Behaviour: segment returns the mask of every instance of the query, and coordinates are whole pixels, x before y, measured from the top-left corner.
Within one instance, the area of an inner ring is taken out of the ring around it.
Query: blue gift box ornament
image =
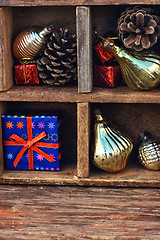
[[[55,115],[49,116],[42,116],[20,115],[2,115],[4,147],[5,165],[6,169],[20,169],[27,170],[25,169],[34,170],[45,170],[60,171],[60,162],[61,154],[60,150],[59,133],[59,129],[60,125],[59,117]]]

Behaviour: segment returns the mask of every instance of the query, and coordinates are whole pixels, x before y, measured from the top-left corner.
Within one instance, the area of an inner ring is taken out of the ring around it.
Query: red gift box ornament
[[[32,117],[27,117],[27,129],[28,139],[27,141],[15,134],[13,134],[9,137],[10,141],[4,141],[4,145],[9,145],[16,146],[18,145],[23,147],[18,154],[15,160],[14,161],[14,166],[16,167],[24,153],[28,148],[29,169],[29,170],[33,170],[34,169],[33,156],[33,151],[37,152],[38,153],[48,160],[49,162],[53,162],[56,161],[55,159],[37,147],[57,148],[59,148],[59,143],[50,143],[38,142],[47,135],[45,131],[44,131],[34,138],[32,136]]]
[[[104,48],[104,44],[105,40],[101,42],[94,46],[93,48],[96,52],[99,58],[103,65],[106,61],[107,62],[111,60],[114,60],[114,55],[113,51],[109,50]]]
[[[39,85],[39,80],[38,73],[36,65],[34,61],[28,60],[30,61],[25,61],[19,62],[22,64],[20,65],[15,66],[15,79],[16,85]]]
[[[122,77],[121,76],[121,72],[120,65],[116,64],[118,65],[113,66],[99,65],[94,65],[94,86],[97,87],[114,87],[119,83],[120,83]]]

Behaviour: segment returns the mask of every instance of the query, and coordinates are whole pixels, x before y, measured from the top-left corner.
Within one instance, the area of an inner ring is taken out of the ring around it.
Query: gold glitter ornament
[[[18,34],[13,43],[12,49],[14,55],[17,60],[30,59],[31,59],[37,56],[43,49],[46,42],[47,37],[54,29],[52,25],[51,26],[43,28],[42,27],[34,26],[28,28]]]
[[[144,131],[141,134],[142,143],[140,144],[139,149],[139,160],[142,165],[147,169],[152,170],[160,170],[160,143],[150,138],[148,133]]]
[[[106,123],[103,118],[98,108],[95,112],[96,117],[96,121],[94,124],[94,151],[93,162],[95,166],[99,168],[108,172],[117,172],[123,170],[126,166],[127,161],[130,154],[133,148],[133,145],[131,140],[119,131],[113,128]]]
[[[120,65],[123,78],[124,82],[131,88],[135,90],[147,90],[156,87],[160,82],[160,58],[158,55],[150,53],[145,52],[139,53],[133,52],[135,53],[130,53],[126,50],[115,45],[113,41],[108,39],[105,40],[104,47],[106,48],[113,51],[115,53],[115,57],[118,62]]]

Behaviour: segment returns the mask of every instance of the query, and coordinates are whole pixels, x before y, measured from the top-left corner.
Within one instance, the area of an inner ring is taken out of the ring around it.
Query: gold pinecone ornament
[[[143,49],[147,49],[151,47],[155,44],[156,44],[158,39],[160,36],[160,17],[156,15],[155,14],[153,9],[149,8],[141,8],[137,6],[137,7],[127,9],[122,13],[120,18],[118,20],[118,25],[117,29],[119,33],[119,36],[123,43],[126,48],[131,48],[137,51],[142,51]]]
[[[69,34],[69,33],[68,29],[60,28],[60,29],[59,33],[53,31],[50,37],[50,41],[47,44],[45,49],[42,54],[37,60],[37,67],[39,74],[39,78],[46,84],[53,85],[57,86],[64,85],[70,82],[76,82],[77,80],[77,66],[76,68],[77,62],[77,51],[76,36],[74,35]]]

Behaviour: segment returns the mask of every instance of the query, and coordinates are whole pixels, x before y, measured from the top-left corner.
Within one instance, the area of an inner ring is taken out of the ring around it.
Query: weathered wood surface
[[[0,9],[0,91],[4,91],[9,89],[13,84],[12,75],[12,63],[11,44],[12,26],[12,15],[11,10],[12,9],[3,7],[1,8]]]
[[[32,240],[50,239],[61,240],[76,240],[80,239],[95,240],[102,240],[106,239],[115,240],[160,240],[160,190],[155,189],[105,188],[60,187],[38,186],[5,186],[1,185],[0,188],[0,240],[7,240],[19,239]]]
[[[78,177],[88,177],[89,175],[89,168],[90,162],[89,164],[90,155],[89,157],[90,151],[90,107],[88,103],[78,103],[77,106],[77,173]]]
[[[145,0],[147,1],[141,0],[127,0],[129,1],[123,0],[38,0],[40,1],[34,0],[1,0],[0,2],[0,6],[44,6],[69,5],[109,5],[109,4],[111,5],[116,4],[114,5],[127,4],[159,4],[159,0]]]
[[[78,93],[77,87],[61,87],[39,86],[12,86],[8,91],[4,92],[0,92],[0,101],[13,101],[24,102],[28,101],[33,102],[86,102],[95,103],[93,102],[106,103],[160,103],[160,88],[155,89],[147,91],[134,91],[129,88],[125,86],[121,86],[113,88],[94,88],[92,93],[83,94]]]
[[[7,184],[13,184],[46,185],[68,185],[91,186],[100,186],[123,187],[160,187],[160,175],[159,171],[152,171],[144,169],[145,168],[141,166],[129,165],[122,171],[118,173],[110,174],[112,173],[107,173],[98,169],[90,169],[90,174],[88,178],[84,177],[77,177],[77,170],[76,166],[72,164],[68,165],[63,167],[61,172],[35,171],[13,171],[5,170],[0,177],[0,183]]]
[[[80,6],[79,5],[76,9],[76,15],[77,35],[77,40],[78,38],[77,45],[77,56],[78,76],[78,92],[85,93],[90,92],[92,91],[93,83],[93,76],[92,55],[92,31],[91,16],[91,12],[90,7]]]

